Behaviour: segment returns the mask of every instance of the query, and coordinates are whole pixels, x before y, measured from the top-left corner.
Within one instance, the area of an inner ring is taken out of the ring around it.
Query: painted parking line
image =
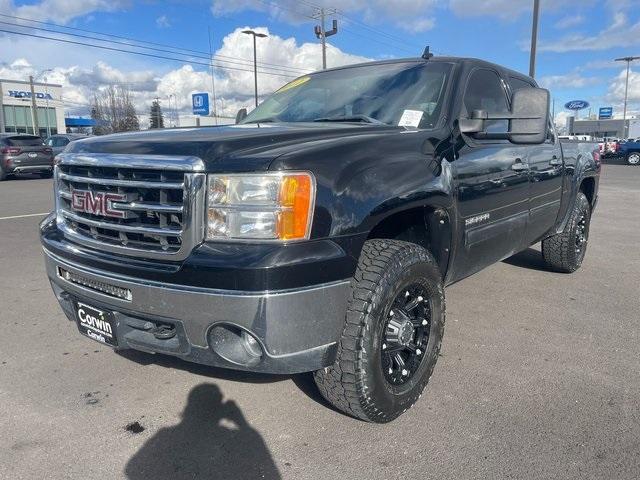
[[[44,212],[46,213],[38,213],[32,214],[18,215],[12,216],[0,217],[0,221],[3,220],[19,219],[24,218],[34,217],[41,216],[45,216],[49,214],[49,212]]]

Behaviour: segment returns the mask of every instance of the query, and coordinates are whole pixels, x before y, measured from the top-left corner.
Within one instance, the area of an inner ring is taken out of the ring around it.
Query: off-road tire
[[[314,378],[322,396],[338,409],[349,415],[365,421],[383,423],[393,420],[413,405],[421,395],[433,372],[439,353],[444,332],[445,316],[445,298],[441,274],[432,255],[419,245],[397,240],[374,239],[366,242],[361,253],[356,272],[351,281],[351,293],[348,303],[345,325],[334,364],[314,373]],[[400,386],[392,385],[386,381],[382,369],[380,344],[392,302],[411,282],[417,283],[426,290],[431,310],[431,317],[426,351],[414,374],[405,384]]]
[[[545,261],[550,268],[556,271],[566,273],[571,273],[580,268],[586,253],[591,214],[591,207],[587,198],[581,190],[577,195],[571,215],[563,231],[542,241],[542,254]],[[580,222],[584,215],[585,222],[585,230],[584,232],[585,240],[579,253],[576,250],[576,241],[579,234]]]
[[[0,164],[0,181],[2,181],[6,179],[7,178],[7,174],[4,170],[2,166]]]
[[[635,166],[640,165],[640,152],[632,152],[627,155],[626,160],[629,165],[633,165]]]

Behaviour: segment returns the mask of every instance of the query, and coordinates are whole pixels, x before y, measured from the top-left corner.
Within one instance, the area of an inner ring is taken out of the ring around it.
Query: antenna
[[[428,60],[434,56],[434,54],[429,51],[430,49],[431,48],[427,45],[422,55],[422,58],[426,60]]]

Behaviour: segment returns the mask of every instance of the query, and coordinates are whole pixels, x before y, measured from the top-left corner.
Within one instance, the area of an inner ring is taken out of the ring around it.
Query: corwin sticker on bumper
[[[117,339],[115,331],[115,322],[111,314],[77,301],[76,306],[76,317],[79,331],[83,334],[101,343],[113,346],[117,346]]]

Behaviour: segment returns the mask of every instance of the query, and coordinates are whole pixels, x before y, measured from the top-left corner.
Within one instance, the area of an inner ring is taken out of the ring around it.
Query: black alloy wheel
[[[388,313],[385,328],[385,334],[380,344],[382,369],[385,379],[392,385],[402,385],[412,378],[418,369],[424,357],[429,339],[431,312],[428,292],[425,287],[419,284],[413,284],[399,293],[395,299]]]

